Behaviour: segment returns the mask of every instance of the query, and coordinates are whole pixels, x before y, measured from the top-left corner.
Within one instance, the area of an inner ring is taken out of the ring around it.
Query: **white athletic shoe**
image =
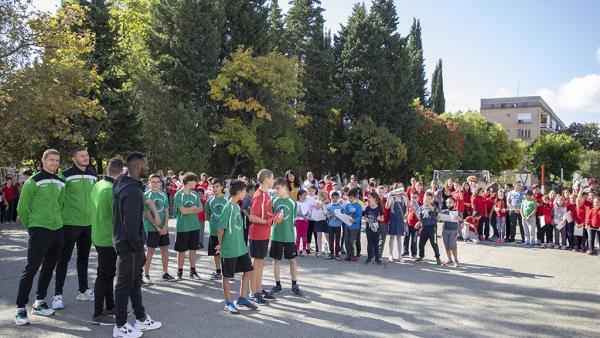
[[[142,322],[136,319],[134,326],[135,329],[141,331],[141,332],[146,331],[153,330],[161,328],[162,324],[163,323],[152,320],[150,316],[146,314],[146,319]]]
[[[79,301],[87,301],[94,302],[95,300],[95,296],[93,290],[87,289],[84,293],[81,292],[80,291],[76,297],[76,300]]]
[[[113,328],[113,337],[116,338],[138,338],[142,337],[143,333],[133,327],[128,323],[127,323],[121,327],[120,328],[115,325]]]
[[[64,306],[63,299],[62,295],[55,295],[53,298],[52,305],[52,309],[56,310],[60,309],[64,309]]]
[[[53,309],[49,308],[44,300],[36,300],[32,307],[32,314],[44,316],[50,316],[54,314],[55,312]]]
[[[142,283],[145,285],[152,285],[153,283],[150,277],[145,275],[144,275],[142,279]]]
[[[30,324],[30,321],[27,315],[27,309],[25,308],[17,308],[15,316],[15,323],[19,326],[24,326]]]

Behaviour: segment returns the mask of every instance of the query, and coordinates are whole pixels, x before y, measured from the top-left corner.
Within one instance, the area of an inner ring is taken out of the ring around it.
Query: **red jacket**
[[[590,212],[589,220],[590,218],[590,220],[588,224],[592,226],[592,227],[596,229],[600,228],[600,208],[592,208]]]
[[[586,220],[586,207],[583,205],[579,206],[575,206],[574,212],[572,212],[572,216],[575,223],[576,224],[585,224]]]
[[[587,225],[591,225],[591,214],[593,209],[591,201],[590,203],[586,203],[590,201],[586,201],[585,203],[584,201],[585,213],[585,218],[584,224]]]
[[[464,194],[462,190],[458,190],[460,191],[454,191],[452,194],[453,197],[456,201],[456,210],[461,213],[464,213],[465,209],[465,205]]]
[[[541,225],[552,224],[552,205],[548,204],[549,205],[543,204],[538,207],[537,213],[538,211],[538,216],[544,216],[544,221],[545,223]]]
[[[499,217],[505,217],[507,216],[506,209],[506,205],[503,199],[497,199],[495,204],[495,208],[504,209],[506,210],[502,211],[497,211],[496,214]]]
[[[468,216],[465,220],[464,222],[469,224],[469,228],[471,232],[476,232],[477,227],[479,223],[478,221],[474,221],[473,217],[472,216]]]
[[[473,209],[482,215],[482,217],[487,217],[486,201],[485,197],[481,196],[473,196],[472,201]]]
[[[391,212],[391,208],[385,208],[385,206],[387,203],[387,198],[383,198],[382,204],[384,211],[383,217],[384,215],[383,222],[384,224],[388,224],[389,222]]]
[[[419,210],[415,210],[411,207],[410,206],[410,202],[409,204],[407,214],[407,222],[409,227],[414,228],[415,226],[419,221],[418,217],[417,216],[419,212]]]

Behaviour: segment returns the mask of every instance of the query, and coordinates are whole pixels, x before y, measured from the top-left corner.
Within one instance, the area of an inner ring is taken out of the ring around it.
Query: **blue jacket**
[[[331,203],[327,208],[328,225],[332,227],[341,227],[342,225],[343,224],[341,220],[334,216],[334,213],[336,209],[341,210],[343,210],[343,206],[340,204],[335,204]]]
[[[354,223],[352,225],[348,226],[346,226],[350,229],[355,230],[359,230],[361,226],[362,212],[362,206],[357,202],[353,202],[355,203],[348,203],[345,207],[343,211],[344,214],[349,215],[354,219]]]

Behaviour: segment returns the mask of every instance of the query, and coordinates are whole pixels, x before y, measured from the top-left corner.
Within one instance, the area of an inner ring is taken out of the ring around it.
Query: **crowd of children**
[[[128,175],[122,175],[123,163],[113,159],[109,164],[108,176],[96,184],[90,184],[91,213],[90,238],[99,253],[95,300],[94,321],[103,324],[115,324],[114,337],[140,337],[143,331],[161,327],[142,311],[139,284],[153,284],[150,276],[151,264],[156,247],[161,251],[162,279],[170,282],[182,279],[186,254],[189,262],[189,279],[200,279],[196,266],[197,251],[204,246],[204,222],[208,222],[208,255],[214,257],[214,270],[209,279],[222,281],[225,311],[239,314],[239,307],[253,309],[266,304],[282,291],[280,261],[285,258],[289,264],[292,293],[301,297],[297,259],[311,254],[314,239],[314,256],[331,260],[355,262],[361,258],[361,237],[364,229],[367,246],[365,264],[383,264],[383,252],[387,241],[389,262],[402,262],[409,257],[417,262],[424,261],[427,242],[432,247],[437,265],[460,267],[457,240],[475,244],[486,241],[502,244],[515,241],[517,227],[524,247],[568,249],[595,255],[596,237],[600,245],[600,198],[596,197],[597,181],[591,178],[587,186],[544,194],[538,185],[525,190],[521,181],[501,187],[496,183],[484,186],[472,175],[463,183],[449,179],[440,187],[436,181],[431,181],[428,189],[414,177],[406,187],[401,183],[384,185],[370,179],[367,187],[361,187],[354,175],[346,186],[340,188],[335,180],[327,176],[319,182],[310,172],[302,183],[292,170],[277,179],[269,169],[258,171],[256,184],[242,175],[235,180],[198,176],[190,172],[164,179],[156,173],[148,177],[148,185],[139,202],[131,205],[147,166],[144,154],[135,153],[127,161]],[[53,149],[43,158],[55,156],[55,162],[28,182],[25,196],[37,203],[25,199],[19,210],[23,224],[29,226],[27,215],[48,206],[41,197],[54,201],[53,215],[62,213],[63,196],[61,190],[68,180],[56,175],[59,156]],[[28,262],[20,287],[16,323],[21,326],[29,323],[25,307],[31,283],[49,249],[57,259],[63,241],[61,224],[50,223],[44,228],[33,225],[35,231],[49,231],[52,236],[58,236],[56,246],[36,253],[35,266]],[[43,279],[33,313],[49,314],[63,308],[62,295],[57,294],[50,310],[43,299],[54,266],[42,269]],[[173,214],[176,220],[174,249],[177,253],[177,277],[170,276],[168,253],[170,242],[168,223]],[[275,284],[268,292],[261,284],[267,253],[272,259]],[[56,184],[58,193],[45,197],[35,190],[36,180]],[[235,303],[231,299],[229,283],[236,273],[242,273],[241,286]],[[133,327],[126,322],[127,300],[131,296],[137,321]],[[438,239],[442,239],[447,259],[442,263]],[[135,195],[126,201],[120,194],[128,189]],[[113,295],[112,283],[118,269],[119,278]],[[82,168],[73,181],[86,176]],[[78,148],[74,155],[86,152]],[[86,286],[79,293],[89,293]]]

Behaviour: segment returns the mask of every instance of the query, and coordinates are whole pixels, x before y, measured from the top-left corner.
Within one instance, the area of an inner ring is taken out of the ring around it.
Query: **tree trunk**
[[[103,175],[103,163],[101,158],[97,157],[95,157],[96,167],[97,170],[96,171],[98,175]]]
[[[234,161],[229,173],[229,178],[233,179],[233,175],[236,173],[238,168],[240,164],[239,156],[235,156]]]

